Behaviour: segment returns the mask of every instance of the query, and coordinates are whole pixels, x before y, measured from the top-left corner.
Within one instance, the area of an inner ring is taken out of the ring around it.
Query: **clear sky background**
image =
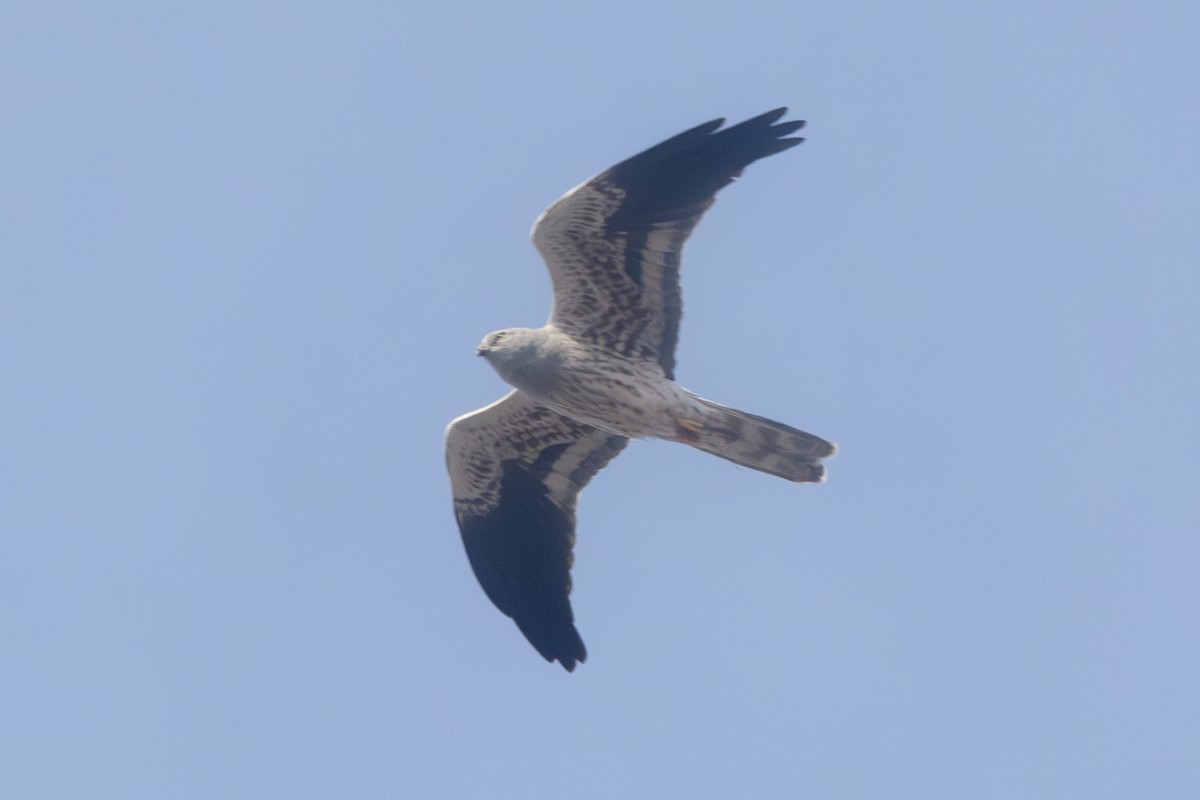
[[[0,796],[7,798],[1107,798],[1200,796],[1200,97],[1199,12],[1187,2],[411,3],[5,3],[0,16]],[[757,164],[723,194],[688,246],[678,376],[691,390],[838,441],[826,485],[796,486],[666,442],[635,443],[583,493],[573,600],[590,659],[573,674],[543,662],[475,584],[453,521],[441,439],[446,422],[506,390],[472,350],[487,331],[546,319],[550,285],[526,232],[547,203],[586,177],[680,130],[721,115],[737,121],[784,104],[809,122],[806,144]]]

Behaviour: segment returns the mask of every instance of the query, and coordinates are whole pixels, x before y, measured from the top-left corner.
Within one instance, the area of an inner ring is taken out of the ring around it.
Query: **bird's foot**
[[[700,433],[705,429],[701,422],[695,420],[684,418],[675,418],[674,422],[676,428],[673,440],[679,442],[693,445],[699,442],[700,438]]]

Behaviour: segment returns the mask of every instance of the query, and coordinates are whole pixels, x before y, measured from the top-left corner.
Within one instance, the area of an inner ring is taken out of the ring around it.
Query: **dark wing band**
[[[549,268],[554,287],[554,305],[550,322],[574,336],[600,344],[626,357],[656,361],[668,378],[673,378],[674,356],[682,307],[679,279],[680,260],[684,243],[721,188],[732,182],[750,163],[801,143],[802,138],[782,138],[802,128],[804,121],[779,122],[787,109],[778,109],[720,131],[723,118],[690,129],[612,167],[559,199],[536,222],[531,236]]]
[[[447,431],[447,459],[455,502],[455,511],[470,564],[485,593],[500,610],[513,619],[531,644],[549,661],[557,660],[569,671],[586,658],[586,650],[576,628],[569,599],[575,535],[575,511],[578,494],[591,478],[625,447],[627,440],[563,417],[514,391],[497,403],[454,420]]]

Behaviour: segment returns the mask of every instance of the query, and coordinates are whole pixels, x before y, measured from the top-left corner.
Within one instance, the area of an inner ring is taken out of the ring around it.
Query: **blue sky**
[[[1180,3],[258,3],[160,4],[10,3],[0,13],[0,453],[0,796],[45,798],[652,797],[1192,798],[1200,791],[1198,362],[1200,277],[1197,11]],[[445,423],[505,391],[472,349],[489,330],[544,321],[550,286],[526,232],[547,203],[586,177],[676,132],[720,115],[737,121],[783,104],[808,121],[806,144],[753,166],[706,217],[687,250],[678,378],[697,393],[831,437],[842,447],[823,486],[795,486],[670,443],[635,443],[582,496],[573,603],[591,658],[572,675],[543,662],[475,584],[452,518],[441,443]]]

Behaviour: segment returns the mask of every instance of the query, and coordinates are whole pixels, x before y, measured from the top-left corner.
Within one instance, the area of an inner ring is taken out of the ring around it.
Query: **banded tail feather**
[[[679,426],[677,440],[732,462],[795,482],[824,482],[826,470],[820,461],[835,454],[837,449],[834,443],[776,421],[725,406],[694,395],[704,412],[701,420],[687,420]]]

